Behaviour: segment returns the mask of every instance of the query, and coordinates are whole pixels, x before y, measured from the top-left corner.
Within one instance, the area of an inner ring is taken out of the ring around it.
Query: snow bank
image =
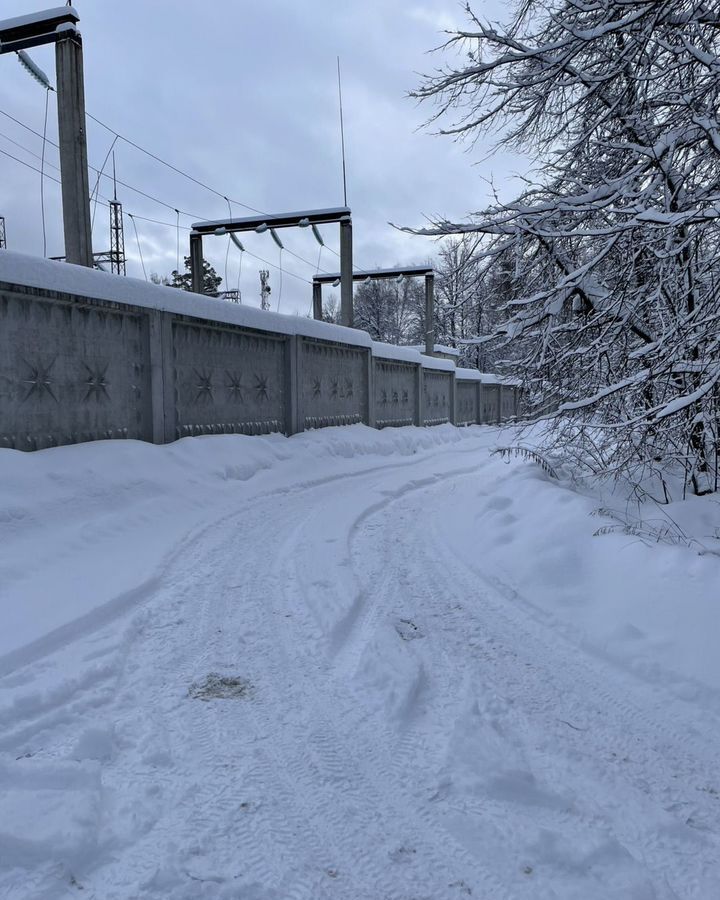
[[[437,511],[444,524],[443,538],[465,562],[477,567],[478,535],[482,535],[483,550],[480,567],[494,574],[511,602],[521,604],[528,614],[556,621],[559,628],[568,628],[585,646],[650,678],[683,684],[681,691],[691,690],[686,679],[720,691],[720,656],[717,651],[717,636],[720,631],[720,541],[720,508],[714,498],[693,498],[664,507],[649,503],[630,511],[622,497],[600,492],[589,496],[544,474],[534,463],[515,461],[506,465],[497,459],[488,478],[471,487],[473,501],[456,506],[450,497]],[[623,533],[623,526],[614,517],[597,513],[606,508],[647,535]],[[660,530],[668,529],[671,541],[653,539]],[[614,529],[617,533],[597,533],[600,529]]]
[[[30,453],[0,449],[0,596],[4,623],[0,633],[0,674],[25,660],[28,645],[32,655],[69,639],[75,631],[93,627],[149,596],[157,585],[158,571],[172,568],[173,560],[184,553],[192,534],[209,522],[216,522],[256,490],[304,482],[341,466],[344,471],[363,467],[365,457],[408,455],[440,448],[466,439],[467,434],[450,426],[377,430],[362,425],[306,432],[289,439],[279,434],[253,437],[236,435],[190,438],[162,446],[133,441],[105,441],[49,449]]]

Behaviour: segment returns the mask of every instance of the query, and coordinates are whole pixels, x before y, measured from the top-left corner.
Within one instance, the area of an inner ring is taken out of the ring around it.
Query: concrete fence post
[[[425,407],[424,386],[424,370],[421,364],[417,366],[417,391],[416,414],[416,423],[419,427],[424,425]]]
[[[153,443],[160,444],[165,442],[165,415],[163,345],[163,322],[164,314],[158,310],[151,310],[148,314],[149,348],[151,409],[151,439]]]
[[[375,367],[374,356],[370,348],[367,355],[367,424],[371,427],[376,427],[376,409],[375,386]]]
[[[286,343],[285,376],[286,428],[286,435],[290,436],[304,430],[303,424],[300,420],[299,413],[299,394],[300,388],[299,379],[300,339],[298,335],[288,336]]]
[[[434,312],[434,276],[432,272],[425,275],[425,354],[431,357],[434,353],[435,343]]]
[[[300,334],[294,337],[295,346],[293,372],[293,383],[294,401],[297,433],[305,431],[305,412],[303,400],[303,387],[304,375],[303,368],[304,364],[303,345],[303,338]]]
[[[449,410],[449,420],[453,425],[457,425],[457,380],[454,371],[451,376],[450,387]]]

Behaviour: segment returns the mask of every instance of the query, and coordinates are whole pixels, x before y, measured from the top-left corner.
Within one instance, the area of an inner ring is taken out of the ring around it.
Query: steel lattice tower
[[[110,257],[111,272],[117,274],[126,275],[126,262],[124,246],[124,235],[122,205],[116,198],[109,203],[110,211],[110,234],[111,240],[109,257]]]
[[[0,215],[0,249],[7,249],[6,235],[5,222],[5,217]]]

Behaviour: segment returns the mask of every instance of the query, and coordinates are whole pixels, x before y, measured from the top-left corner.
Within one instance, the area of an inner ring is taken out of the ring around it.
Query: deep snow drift
[[[295,436],[194,438],[164,447],[112,441],[25,454],[0,450],[0,895],[9,898],[175,898],[433,900],[462,897],[595,900],[709,899],[720,895],[720,663],[715,647],[719,618],[718,503],[711,497],[675,505],[668,513],[694,541],[651,545],[629,534],[592,535],[608,520],[589,515],[614,501],[581,495],[527,461],[504,462],[489,450],[514,441],[511,433],[488,427],[374,430],[356,426]]]

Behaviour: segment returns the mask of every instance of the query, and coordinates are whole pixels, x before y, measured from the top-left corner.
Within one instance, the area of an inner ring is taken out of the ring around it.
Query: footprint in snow
[[[415,848],[409,848],[405,846],[401,846],[388,854],[393,862],[400,863],[408,863],[412,861],[417,851]]]

